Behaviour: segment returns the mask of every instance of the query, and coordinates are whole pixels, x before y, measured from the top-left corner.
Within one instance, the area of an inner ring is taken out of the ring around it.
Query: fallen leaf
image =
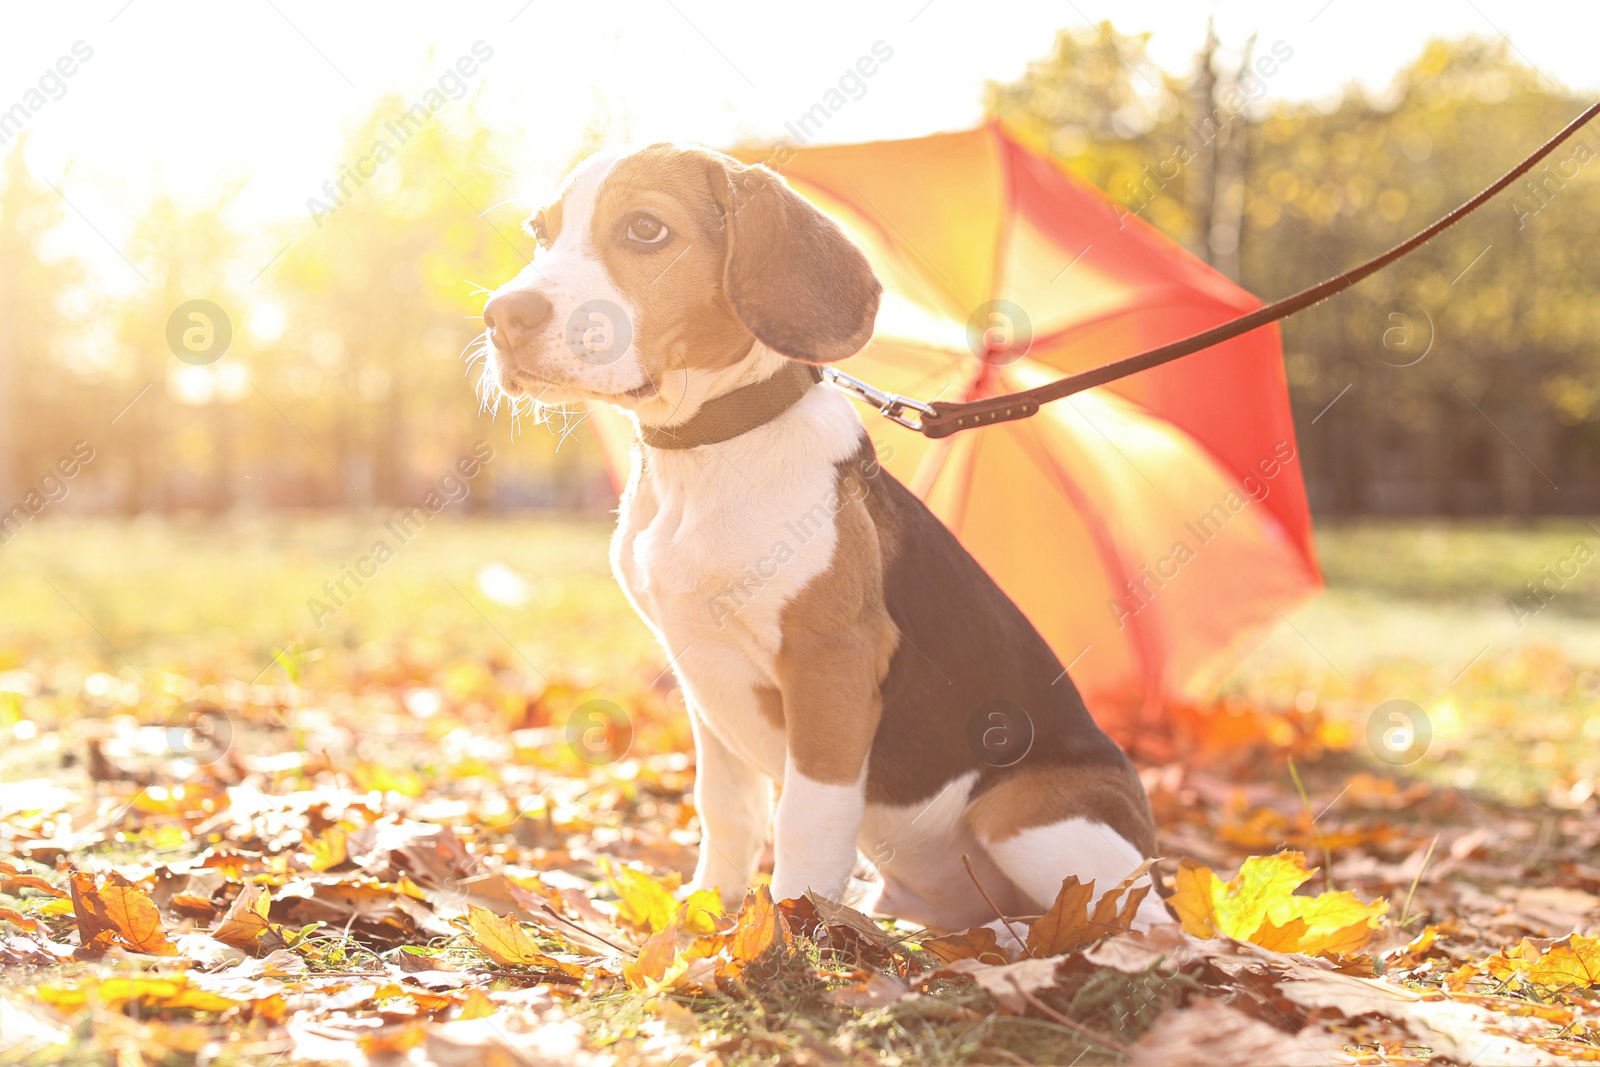
[[[0,888],[12,895],[18,895],[17,890],[24,888],[31,888],[39,890],[53,897],[66,898],[69,894],[42,878],[13,869],[0,874]]]
[[[492,1016],[498,1010],[498,1006],[482,989],[472,988],[467,991],[466,997],[456,1018],[460,1020],[472,1020]]]
[[[1003,964],[1010,962],[1003,950],[999,947],[995,931],[987,927],[975,927],[959,933],[924,939],[920,942],[921,947],[948,964],[964,959]]]
[[[1319,1026],[1308,1026],[1293,1035],[1210,998],[1198,997],[1185,1009],[1164,1014],[1134,1046],[1130,1063],[1142,1067],[1212,1067],[1222,1063],[1282,1065],[1286,1067],[1323,1067],[1341,1061],[1346,1039]]]
[[[1283,951],[1326,956],[1354,954],[1366,945],[1389,906],[1383,898],[1365,904],[1349,892],[1326,892],[1314,897],[1296,895],[1294,891],[1312,877],[1300,852],[1288,851],[1265,857],[1249,857],[1232,880],[1223,883],[1210,869],[1184,859],[1177,873],[1175,894],[1168,901],[1186,932],[1204,940],[1219,935]]]
[[[362,1035],[358,1040],[362,1050],[372,1056],[380,1058],[398,1057],[419,1047],[427,1039],[427,1024],[417,1020],[411,1020],[393,1026],[385,1027],[374,1032]]]
[[[666,982],[668,974],[675,964],[681,968],[677,942],[681,913],[675,913],[660,930],[647,941],[634,961],[623,965],[623,975],[630,988],[645,989]]]
[[[618,896],[618,914],[623,920],[654,933],[660,931],[680,911],[680,902],[675,895],[676,877],[660,881],[641,869],[614,864],[602,858],[608,884]],[[696,934],[711,934],[717,931],[717,920],[724,915],[720,894],[712,890],[698,890],[681,903],[688,906],[681,927]]]
[[[1150,883],[1134,888],[1133,883],[1146,877],[1154,861],[1146,860],[1131,872],[1116,886],[1099,896],[1091,913],[1088,902],[1094,899],[1094,881],[1084,885],[1073,875],[1065,879],[1054,903],[1029,929],[1026,941],[1027,955],[1037,957],[1059,955],[1076,950],[1105,936],[1130,929],[1135,914],[1151,888]]]
[[[1522,974],[1529,983],[1554,992],[1573,989],[1591,989],[1600,984],[1600,937],[1585,937],[1580,934],[1570,934],[1551,945],[1545,953],[1540,953],[1527,941],[1522,941]],[[1535,954],[1533,958],[1527,958],[1530,952]]]
[[[268,914],[270,906],[270,894],[266,887],[246,884],[212,934],[214,939],[238,948],[250,950],[256,947],[261,936],[269,930]]]
[[[306,847],[311,856],[311,866],[313,870],[324,871],[337,867],[348,860],[347,836],[344,830],[335,827],[328,830],[320,837],[307,842]]]
[[[1025,944],[1029,955],[1037,957],[1057,955],[1074,950],[1093,939],[1089,926],[1089,905],[1094,893],[1094,880],[1084,884],[1074,875],[1063,880],[1061,888],[1053,904],[1029,929]]]
[[[657,880],[642,870],[613,863],[602,856],[602,869],[606,875],[606,882],[618,897],[617,912],[624,921],[646,929],[653,934],[665,928],[679,910],[679,903],[674,894],[673,887]]]
[[[192,987],[185,976],[165,977],[140,976],[136,977],[114,977],[68,985],[45,985],[36,990],[39,999],[63,1011],[76,1012],[92,1003],[114,1009],[135,1001],[148,1009],[220,1012],[239,1006],[242,1002]]]
[[[998,966],[975,969],[970,976],[1007,1011],[1016,1015],[1026,1015],[1030,1006],[1027,998],[1056,985],[1058,970],[1062,963],[1060,958],[1031,958]]]
[[[474,906],[469,909],[468,920],[474,944],[495,962],[510,966],[535,966],[557,970],[575,977],[581,976],[581,969],[554,959],[541,952],[533,940],[510,915],[503,918],[486,909]]]
[[[162,927],[159,912],[143,889],[114,872],[97,888],[91,875],[76,871],[71,877],[71,895],[78,924],[82,948],[93,953],[102,952],[114,943],[135,951],[155,955],[174,956],[178,950],[168,940]]]
[[[731,958],[741,964],[749,963],[763,956],[782,936],[787,934],[782,917],[777,910],[768,885],[764,884],[748,890],[730,938],[729,953]]]

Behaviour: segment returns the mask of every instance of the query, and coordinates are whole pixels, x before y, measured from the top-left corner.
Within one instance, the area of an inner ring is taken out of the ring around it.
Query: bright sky
[[[508,135],[512,168],[533,186],[545,186],[583,141],[585,129],[597,125],[618,139],[668,139],[717,145],[744,138],[777,137],[880,40],[893,53],[816,139],[838,141],[906,136],[967,126],[979,119],[983,82],[1013,79],[1050,48],[1055,29],[1110,18],[1125,32],[1152,30],[1152,56],[1171,71],[1188,68],[1213,6],[1197,0],[1023,2],[1019,0],[817,0],[791,5],[713,0],[502,0],[473,4],[251,0],[185,2],[106,0],[102,3],[9,5],[0,41],[0,114],[20,101],[62,57],[93,49],[71,76],[47,85],[49,100],[27,119],[30,168],[63,188],[82,215],[77,237],[111,255],[89,224],[117,243],[155,188],[203,198],[231,179],[247,179],[245,209],[257,218],[305,217],[306,202],[350,155],[349,130],[382,92],[415,100],[481,39],[494,53],[468,81],[479,120]],[[1323,98],[1353,79],[1379,88],[1433,36],[1506,35],[1525,60],[1567,88],[1600,88],[1594,49],[1600,14],[1591,4],[1552,7],[1513,0],[1217,0],[1215,14],[1223,43],[1236,45],[1255,32],[1262,48],[1282,39],[1294,52],[1268,86],[1277,99]],[[463,119],[464,106],[441,113],[444,122]]]

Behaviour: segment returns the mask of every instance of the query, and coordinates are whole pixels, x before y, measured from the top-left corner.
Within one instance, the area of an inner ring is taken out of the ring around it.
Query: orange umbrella
[[[867,427],[890,471],[920,495],[1024,611],[1056,651],[1102,725],[1117,735],[1156,725],[1163,702],[1205,696],[1260,633],[1321,587],[1276,326],[1045,407],[1038,416],[933,441],[866,412]],[[769,159],[794,188],[839,222],[870,258],[886,289],[874,337],[866,349],[837,367],[882,389],[924,400],[966,400],[1023,389],[1197,333],[1260,305],[1258,300],[993,123],[974,130],[911,140],[798,149]],[[628,425],[606,412],[595,420],[614,474],[625,474]]]

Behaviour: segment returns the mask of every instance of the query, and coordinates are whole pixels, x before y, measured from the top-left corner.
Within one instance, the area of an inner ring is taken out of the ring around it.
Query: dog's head
[[[529,266],[491,295],[484,311],[490,380],[508,395],[552,403],[600,399],[630,408],[648,422],[673,421],[739,382],[741,367],[767,349],[789,358],[819,363],[845,358],[863,347],[871,335],[882,289],[864,256],[836,224],[789,188],[775,172],[702,149],[655,143],[647,148],[594,156],[572,171],[555,200],[527,221],[539,249]]]

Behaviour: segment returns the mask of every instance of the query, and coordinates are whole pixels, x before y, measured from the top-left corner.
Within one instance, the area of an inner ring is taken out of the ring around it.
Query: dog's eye
[[[630,220],[626,233],[628,239],[637,243],[652,245],[661,243],[668,237],[669,231],[659,219],[647,213],[638,213]]]
[[[542,246],[548,243],[546,228],[545,215],[543,211],[539,211],[524,221],[522,227],[526,233]]]

